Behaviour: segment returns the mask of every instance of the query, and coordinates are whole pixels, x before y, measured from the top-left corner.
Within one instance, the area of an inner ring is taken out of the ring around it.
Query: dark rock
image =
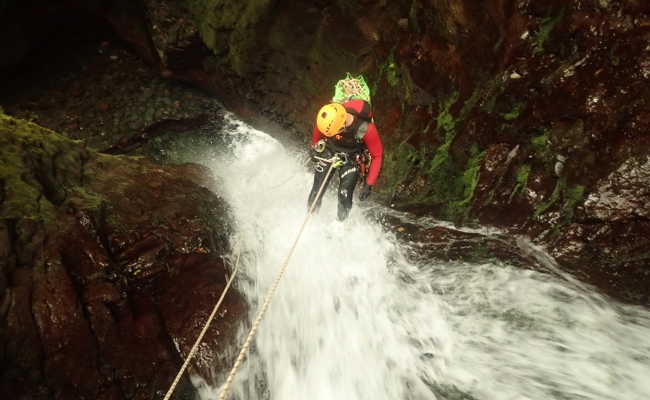
[[[223,109],[219,101],[201,91],[176,82],[164,79],[133,53],[133,48],[125,44],[118,35],[134,34],[133,41],[142,41],[141,34],[150,42],[143,8],[129,11],[135,2],[121,9],[118,1],[105,5],[106,10],[95,3],[73,8],[61,23],[76,18],[84,22],[77,25],[66,23],[66,29],[52,35],[41,37],[40,50],[29,53],[21,69],[10,74],[11,78],[4,74],[0,103],[7,104],[5,112],[20,118],[37,121],[41,125],[76,139],[84,139],[90,147],[115,153],[136,152],[146,153],[162,158],[166,157],[155,146],[154,139],[167,140],[182,137],[205,137],[217,129]],[[134,26],[116,33],[112,22]],[[59,13],[66,13],[65,5],[61,3]],[[55,14],[51,22],[58,20]],[[89,26],[97,26],[93,32]]]
[[[650,159],[645,157],[641,159],[634,158],[626,161],[606,178],[599,181],[595,189],[587,198],[584,205],[586,218],[596,219],[604,221],[615,221],[637,217],[650,219]]]
[[[6,193],[0,206],[0,275],[1,323],[0,337],[3,372],[0,384],[4,393],[12,398],[64,398],[149,399],[166,392],[223,288],[229,265],[227,259],[230,222],[225,204],[207,188],[218,190],[207,170],[196,165],[161,166],[148,160],[103,155],[87,150],[79,144],[33,124],[0,115],[0,170]],[[232,290],[206,338],[211,345],[201,347],[201,359],[191,370],[209,381],[215,372],[211,368],[233,361],[224,356],[224,348],[232,343],[236,328],[244,311],[243,299]],[[185,377],[177,390],[178,398],[192,398],[193,388]],[[46,177],[40,165],[48,165],[52,173]]]
[[[650,294],[647,289],[650,282],[650,222],[642,219],[626,219],[607,223],[587,224],[573,223],[548,245],[550,252],[558,262],[582,280],[593,284],[612,296],[636,304],[650,304]]]
[[[541,263],[532,256],[523,251],[517,244],[516,239],[505,234],[468,232],[444,226],[425,227],[425,224],[406,222],[395,217],[384,215],[381,218],[383,225],[411,250],[410,255],[413,261],[429,261],[434,258],[443,261],[478,263],[495,262],[502,262],[521,267],[542,269]]]

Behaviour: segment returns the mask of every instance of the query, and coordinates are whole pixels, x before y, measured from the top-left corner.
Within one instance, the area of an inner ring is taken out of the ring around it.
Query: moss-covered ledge
[[[38,125],[0,113],[0,339],[1,389],[8,398],[55,398],[150,399],[167,389],[224,286],[228,266],[230,217],[227,206],[213,191],[217,189],[207,170],[195,164],[161,165],[145,158],[104,155]],[[245,306],[240,296],[231,290],[224,304],[227,311],[208,333],[193,371],[209,379],[220,363],[231,364],[223,349],[231,344]],[[183,379],[176,392],[179,399],[193,399],[196,394],[188,379]]]

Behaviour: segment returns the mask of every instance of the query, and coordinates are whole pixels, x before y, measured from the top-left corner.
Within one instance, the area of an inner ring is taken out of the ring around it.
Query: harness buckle
[[[341,165],[346,164],[349,162],[349,157],[347,153],[340,152],[342,153],[336,153],[335,156],[336,157],[341,161]]]
[[[321,138],[313,147],[314,151],[318,153],[322,153],[325,150],[326,146],[326,142],[322,139]]]

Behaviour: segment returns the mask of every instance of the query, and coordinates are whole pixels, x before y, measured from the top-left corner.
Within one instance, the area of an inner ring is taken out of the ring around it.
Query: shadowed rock
[[[0,206],[0,331],[2,371],[0,389],[11,398],[53,398],[144,399],[159,398],[165,393],[224,287],[229,266],[229,214],[224,202],[212,192],[217,188],[205,169],[192,164],[161,166],[145,159],[103,155],[36,125],[0,114],[0,180],[3,188]],[[208,379],[230,359],[224,351],[232,343],[238,321],[245,312],[242,298],[233,290],[227,296],[221,312],[209,330],[192,371]],[[193,388],[185,377],[178,388],[176,398],[193,398]]]

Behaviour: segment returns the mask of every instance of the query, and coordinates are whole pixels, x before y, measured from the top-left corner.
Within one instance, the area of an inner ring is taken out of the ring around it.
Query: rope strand
[[[166,394],[163,400],[169,400],[186,368],[198,349],[198,346],[202,340],[215,315],[232,283],[239,267],[240,252],[238,252],[234,270],[213,310],[194,344],[181,368],[177,374],[170,388]]]

